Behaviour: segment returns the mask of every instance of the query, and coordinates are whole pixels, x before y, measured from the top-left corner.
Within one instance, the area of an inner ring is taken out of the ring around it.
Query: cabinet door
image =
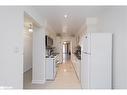
[[[54,78],[54,68],[53,59],[49,59],[51,58],[47,59],[46,60],[46,80],[53,80]]]

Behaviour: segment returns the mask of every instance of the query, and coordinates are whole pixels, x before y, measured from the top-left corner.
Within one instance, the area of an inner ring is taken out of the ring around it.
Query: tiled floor
[[[56,77],[54,81],[48,81],[44,84],[39,84],[41,85],[37,84],[35,85],[31,84],[32,78],[31,80],[32,73],[31,75],[32,70],[30,70],[24,74],[24,89],[79,89],[81,88],[80,83],[76,75],[72,64],[71,61],[68,61],[63,64],[61,64],[59,65]]]

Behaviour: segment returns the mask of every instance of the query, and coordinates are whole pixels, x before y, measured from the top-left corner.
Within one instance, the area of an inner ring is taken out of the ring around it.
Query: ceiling
[[[35,7],[35,8],[42,16],[43,17],[46,19],[47,23],[55,32],[56,33],[60,33],[62,35],[72,35],[77,33],[77,32],[84,23],[85,25],[85,19],[88,17],[95,17],[101,13],[104,9],[104,7],[98,6],[99,7],[95,6],[41,6],[39,7]],[[67,15],[67,18],[64,17],[64,15]]]

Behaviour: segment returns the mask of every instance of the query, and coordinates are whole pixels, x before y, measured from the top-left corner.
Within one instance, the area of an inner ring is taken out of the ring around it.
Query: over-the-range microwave
[[[45,38],[45,43],[46,47],[52,47],[53,43],[53,39],[50,37],[46,35]]]

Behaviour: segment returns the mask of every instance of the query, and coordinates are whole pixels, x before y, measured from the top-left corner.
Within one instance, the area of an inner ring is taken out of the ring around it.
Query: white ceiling
[[[38,7],[35,7],[35,8],[42,16],[43,17],[47,20],[47,24],[52,27],[53,30],[57,33],[61,33],[62,35],[64,34],[73,35],[71,34],[76,34],[76,33],[79,29],[81,26],[82,25],[85,23],[85,19],[88,17],[95,17],[99,14],[104,10],[104,7],[90,6],[92,7],[88,6],[42,6]],[[66,33],[61,32],[63,31],[63,27],[67,27],[67,29]],[[68,15],[67,19],[64,18],[65,13],[66,14]]]

